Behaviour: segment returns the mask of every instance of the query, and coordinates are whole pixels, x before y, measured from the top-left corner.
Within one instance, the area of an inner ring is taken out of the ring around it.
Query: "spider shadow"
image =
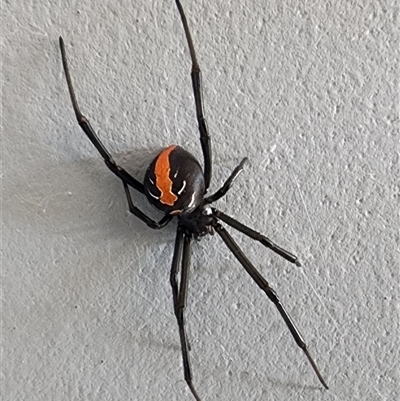
[[[48,159],[25,173],[26,174],[13,177],[13,185],[4,188],[4,197],[10,219],[15,227],[26,228],[27,223],[37,231],[45,233],[49,240],[53,237],[60,234],[71,237],[76,236],[85,236],[86,240],[95,245],[101,241],[104,235],[113,240],[123,237],[129,236],[132,243],[145,244],[157,238],[158,243],[174,232],[173,224],[161,230],[153,230],[129,212],[122,182],[110,172],[104,164],[101,158],[96,156],[92,159],[63,162]],[[151,161],[160,149],[130,151],[113,155],[116,161],[141,182],[146,170]],[[134,204],[155,219],[160,219],[163,215],[150,205],[144,195],[132,189],[131,193]]]
[[[329,394],[322,387],[315,384],[304,384],[300,376],[299,379],[294,378],[291,380],[288,378],[279,378],[266,370],[256,371],[256,366],[254,372],[240,371],[234,372],[230,368],[230,377],[235,375],[238,377],[237,381],[241,383],[241,388],[245,393],[247,388],[251,390],[259,388],[261,392],[261,399],[269,396],[272,390],[276,393],[288,394],[307,394],[314,399],[317,391],[322,400],[324,394]],[[312,377],[310,377],[308,382],[312,382]]]

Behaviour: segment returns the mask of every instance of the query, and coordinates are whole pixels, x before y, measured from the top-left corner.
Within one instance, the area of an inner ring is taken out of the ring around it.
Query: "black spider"
[[[187,21],[180,1],[176,0],[189,48],[192,64],[191,74],[197,118],[200,134],[200,140],[204,158],[204,170],[193,155],[178,146],[173,145],[166,148],[153,160],[146,173],[144,184],[135,179],[115,162],[96,134],[86,117],[80,112],[74,92],[68,67],[63,39],[59,38],[62,60],[72,104],[78,123],[104,159],[107,166],[122,182],[125,190],[130,212],[154,229],[160,229],[167,225],[175,215],[178,219],[178,223],[170,277],[173,295],[174,311],[178,323],[182,353],[185,380],[196,400],[201,401],[192,383],[192,375],[189,360],[189,347],[185,329],[185,318],[184,314],[187,296],[191,241],[216,231],[247,272],[275,305],[284,320],[297,344],[304,352],[323,386],[328,388],[308,350],[303,338],[280,302],[275,292],[244,254],[230,235],[220,223],[223,222],[269,248],[290,262],[300,266],[297,257],[275,244],[271,240],[211,206],[216,201],[225,195],[238,175],[240,174],[247,159],[242,160],[219,190],[210,196],[206,196],[210,183],[212,172],[212,161],[209,135],[203,109],[201,75]],[[165,214],[163,218],[157,222],[150,218],[133,204],[129,188],[130,187],[145,195],[150,203]],[[178,285],[178,271],[181,263],[181,277]]]

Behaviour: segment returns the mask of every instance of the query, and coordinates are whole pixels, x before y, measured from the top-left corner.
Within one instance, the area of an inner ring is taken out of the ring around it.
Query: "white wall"
[[[244,155],[251,163],[218,207],[265,234],[298,255],[304,266],[299,269],[257,244],[234,233],[246,253],[271,283],[303,334],[331,389],[323,390],[302,352],[297,348],[277,311],[215,235],[194,245],[188,316],[194,382],[203,400],[364,400],[393,400],[398,397],[399,325],[399,107],[399,9],[396,1],[200,1],[183,0],[203,73],[205,102],[214,155],[212,190],[216,190]],[[2,360],[4,400],[193,400],[183,379],[178,331],[173,314],[169,275],[176,225],[155,233],[128,213],[122,185],[108,170],[75,121],[61,65],[58,37],[63,34],[80,107],[118,162],[140,178],[155,151],[172,143],[181,144],[201,159],[190,80],[190,61],[179,16],[173,1],[46,1],[34,2],[2,2],[3,107],[3,256]],[[135,203],[157,217],[141,195],[134,194]]]

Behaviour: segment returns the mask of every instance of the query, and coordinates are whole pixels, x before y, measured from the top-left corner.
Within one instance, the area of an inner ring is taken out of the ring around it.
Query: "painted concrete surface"
[[[399,9],[396,1],[251,1],[183,1],[203,74],[205,106],[212,141],[214,172],[211,189],[216,190],[244,155],[251,161],[218,208],[263,233],[298,256],[303,266],[298,268],[236,232],[229,231],[275,289],[306,340],[331,390],[324,391],[273,305],[247,275],[216,235],[193,245],[191,281],[187,315],[194,382],[203,400],[325,400],[390,400],[399,399],[399,94]],[[2,364],[3,400],[193,400],[183,379],[178,330],[173,313],[169,276],[176,223],[154,232],[128,213],[122,185],[107,168],[74,119],[61,64],[58,37],[63,35],[80,107],[117,161],[140,180],[154,154],[165,145],[179,144],[201,158],[190,79],[190,61],[179,16],[173,1],[47,1],[35,2],[2,2],[3,105],[2,112],[3,163]],[[155,217],[160,217],[139,194],[133,194],[134,202]]]

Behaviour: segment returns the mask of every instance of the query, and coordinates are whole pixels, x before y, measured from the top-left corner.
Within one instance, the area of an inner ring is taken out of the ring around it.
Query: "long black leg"
[[[186,17],[181,4],[179,0],[175,0],[180,14],[189,48],[192,64],[191,74],[196,110],[196,114],[200,135],[201,146],[202,148],[204,160],[204,173],[206,190],[208,190],[210,184],[212,173],[212,158],[210,138],[208,132],[207,123],[204,115],[202,95],[202,87],[201,72],[197,60],[191,35],[189,29]]]
[[[164,227],[172,220],[173,216],[168,214],[163,217],[159,222],[154,221],[145,214],[138,208],[134,206],[132,200],[128,185],[123,181],[123,183],[128,203],[129,209],[130,212],[143,221],[151,228],[154,229],[160,229]]]
[[[270,286],[269,284],[256,269],[251,263],[227,231],[218,223],[214,225],[216,230],[230,250],[252,278],[275,305],[285,322],[298,346],[302,349],[308,359],[320,381],[323,386],[328,390],[328,387],[317,367],[308,350],[307,346],[300,333],[280,302],[274,290]]]
[[[244,164],[249,160],[246,156],[234,170],[220,189],[212,195],[204,199],[205,203],[212,203],[216,201],[225,195],[231,187],[234,181],[241,172],[243,170]]]
[[[182,229],[178,225],[175,241],[175,245],[174,249],[172,265],[170,275],[170,283],[172,288],[173,298],[173,303],[175,316],[177,317],[177,310],[179,290],[178,289],[178,280],[177,275],[178,277],[179,264],[182,258],[182,251],[184,238]]]
[[[121,167],[117,165],[94,131],[86,117],[81,113],[78,105],[72,84],[71,76],[70,75],[67,61],[65,47],[62,37],[60,36],[59,41],[61,52],[63,66],[66,78],[70,96],[73,108],[78,122],[82,129],[99,152],[103,158],[108,168],[124,182],[140,192],[144,194],[144,185],[133,177]]]
[[[290,262],[294,263],[298,266],[301,266],[300,262],[299,262],[297,257],[274,243],[268,238],[254,230],[248,227],[231,217],[218,210],[213,209],[214,216],[234,228],[253,239],[258,241],[262,244]]]
[[[185,317],[184,312],[186,305],[189,278],[190,258],[190,252],[191,236],[187,235],[184,235],[182,229],[178,227],[176,236],[174,253],[170,277],[170,281],[173,293],[174,307],[174,311],[178,322],[181,346],[184,371],[184,378],[196,400],[197,401],[201,401],[201,400],[195,389],[193,384],[189,356],[189,344],[187,338],[185,327]],[[182,263],[181,276],[180,283],[178,288],[177,276],[180,259]]]

